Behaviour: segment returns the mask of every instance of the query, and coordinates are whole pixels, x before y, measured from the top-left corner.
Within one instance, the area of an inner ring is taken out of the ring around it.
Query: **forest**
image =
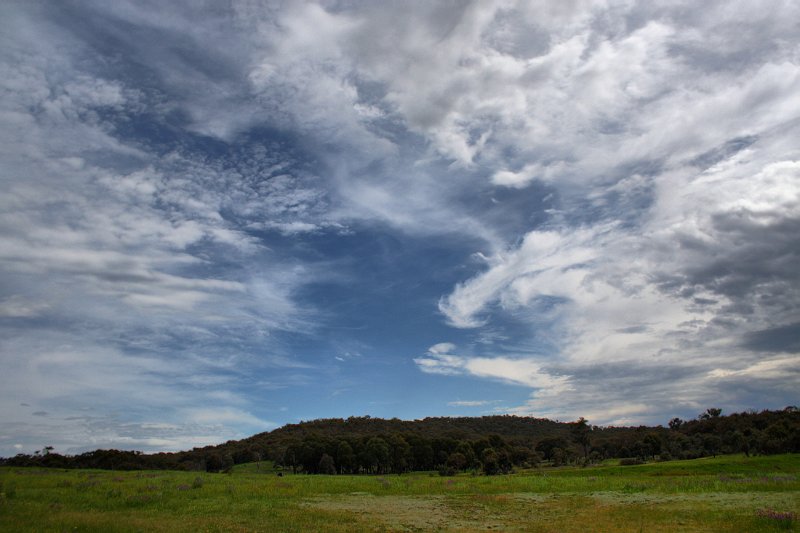
[[[765,455],[800,452],[800,408],[789,406],[782,410],[753,411],[723,415],[719,408],[710,408],[693,420],[671,419],[666,427],[599,427],[582,418],[573,422],[559,422],[543,419],[507,415],[479,417],[440,417],[409,421],[363,417],[316,420],[292,424],[244,439],[182,452],[146,454],[137,451],[97,450],[76,455],[61,455],[48,446],[32,454],[20,454],[10,458],[0,458],[0,465],[21,467],[88,468],[115,470],[172,470],[228,472],[237,464],[269,460],[280,470],[311,474],[400,474],[413,471],[437,471],[444,476],[466,471],[491,475],[511,472],[516,468],[596,464],[611,458],[619,458],[622,465],[743,453],[747,455]]]

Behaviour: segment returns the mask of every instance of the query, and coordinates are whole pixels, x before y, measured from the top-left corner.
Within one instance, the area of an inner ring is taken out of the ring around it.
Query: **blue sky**
[[[185,449],[242,437],[300,420],[357,415],[405,418],[506,413],[573,420],[582,415],[595,424],[657,424],[719,406],[726,412],[797,405],[800,376],[800,77],[799,6],[789,2],[287,2],[4,2],[0,10],[0,358],[0,456],[52,446],[66,454],[105,446],[148,451]]]

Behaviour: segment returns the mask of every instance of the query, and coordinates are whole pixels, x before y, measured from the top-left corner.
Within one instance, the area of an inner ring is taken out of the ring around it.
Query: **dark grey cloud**
[[[795,266],[800,260],[800,219],[794,214],[786,214],[782,205],[771,209],[767,206],[759,206],[757,211],[744,206],[712,214],[709,220],[708,232],[713,232],[714,240],[706,240],[687,235],[677,235],[674,251],[678,254],[685,252],[691,258],[680,272],[659,272],[653,279],[667,291],[684,297],[691,297],[699,293],[728,299],[727,311],[734,315],[754,306],[770,310],[775,320],[790,320],[798,313],[797,288],[800,283],[800,274]],[[718,299],[695,297],[694,302],[700,304],[716,304]]]
[[[763,330],[750,332],[746,334],[743,344],[747,349],[762,352],[792,353],[793,354],[800,353],[800,322],[793,323]]]
[[[655,360],[600,363],[581,365],[559,365],[547,366],[543,370],[555,375],[568,376],[577,388],[581,389],[594,380],[594,387],[609,390],[618,390],[624,396],[628,396],[632,399],[639,398],[647,391],[654,387],[660,387],[666,384],[679,382],[697,376],[704,371],[703,365],[677,365]]]

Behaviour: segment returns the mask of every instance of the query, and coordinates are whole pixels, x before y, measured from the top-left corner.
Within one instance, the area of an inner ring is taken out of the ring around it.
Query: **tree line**
[[[621,458],[626,465],[653,460],[685,459],[734,453],[757,454],[800,453],[800,410],[793,406],[777,411],[745,412],[723,416],[720,409],[710,408],[693,420],[671,419],[666,427],[597,427],[582,419],[566,423],[528,417],[504,416],[461,418],[440,417],[414,421],[365,417],[317,420],[290,425],[245,439],[181,452],[148,454],[134,451],[97,450],[76,455],[61,455],[48,446],[33,454],[22,454],[0,460],[2,465],[129,470],[145,469],[200,470],[215,472],[228,471],[236,464],[265,460],[272,460],[276,467],[295,473],[322,474],[400,474],[411,471],[438,471],[445,476],[468,471],[490,475],[543,465],[592,464],[611,458]]]

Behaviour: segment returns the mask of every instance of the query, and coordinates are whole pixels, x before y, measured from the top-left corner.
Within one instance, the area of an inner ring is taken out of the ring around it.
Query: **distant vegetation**
[[[726,454],[765,455],[800,452],[800,410],[794,406],[780,411],[746,412],[723,416],[719,409],[709,409],[695,420],[672,419],[667,427],[596,427],[583,419],[568,423],[527,417],[497,416],[474,418],[429,418],[413,421],[389,420],[366,417],[317,420],[290,425],[245,439],[183,452],[150,454],[130,451],[98,450],[72,456],[57,454],[49,446],[32,455],[23,454],[0,460],[0,465],[121,470],[176,470],[220,472],[231,471],[234,465],[268,460],[287,472],[313,474],[396,474],[414,471],[437,471],[444,476],[469,471],[487,474],[509,473],[515,468],[528,468],[545,464],[555,466],[596,464],[612,458],[620,458],[622,465],[676,459],[688,459]]]

